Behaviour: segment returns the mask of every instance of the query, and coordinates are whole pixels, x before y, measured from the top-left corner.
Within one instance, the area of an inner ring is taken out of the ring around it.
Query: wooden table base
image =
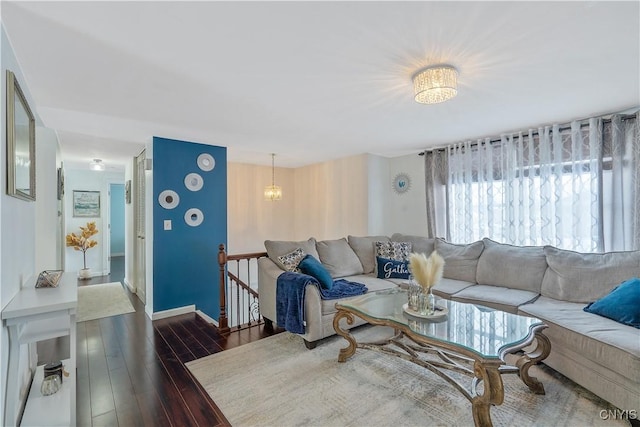
[[[334,330],[348,342],[348,346],[339,350],[338,361],[344,362],[355,354],[357,348],[366,349],[388,354],[414,363],[434,373],[452,385],[470,401],[475,425],[479,427],[488,427],[493,426],[490,415],[491,405],[501,405],[504,400],[503,374],[517,373],[530,390],[537,394],[544,394],[544,387],[536,378],[529,375],[529,368],[543,360],[549,355],[551,347],[548,338],[540,332],[547,327],[541,323],[533,327],[525,340],[519,344],[502,350],[499,358],[484,358],[469,350],[456,344],[438,341],[413,332],[407,327],[403,328],[385,321],[357,314],[372,325],[393,326],[396,333],[390,338],[370,343],[358,343],[348,330],[341,329],[340,322],[343,318],[349,326],[354,323],[354,313],[339,307],[333,321]],[[472,378],[470,389],[452,377],[449,372],[461,373]],[[518,357],[515,366],[504,365],[505,356],[516,353]],[[478,391],[482,384],[482,393]]]

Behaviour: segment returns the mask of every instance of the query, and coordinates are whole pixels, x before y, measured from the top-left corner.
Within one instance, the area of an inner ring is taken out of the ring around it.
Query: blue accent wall
[[[219,269],[217,262],[218,244],[227,242],[227,181],[226,148],[189,142],[153,137],[153,144],[153,306],[155,312],[162,311],[194,304],[200,310],[216,320],[219,316],[219,287],[218,283]],[[161,193],[170,189],[179,195],[179,203],[172,209],[163,208],[158,200]],[[197,208],[202,212],[203,222],[197,226],[190,226],[185,221],[185,213],[192,208]],[[184,178],[191,173],[196,173],[203,179],[202,188],[197,191],[188,190]],[[215,161],[215,167],[209,171],[202,170],[197,163],[198,156],[204,153],[211,155]],[[168,231],[164,229],[166,220],[170,220],[172,229]]]
[[[125,251],[125,197],[124,184],[110,184],[110,255],[124,255]]]

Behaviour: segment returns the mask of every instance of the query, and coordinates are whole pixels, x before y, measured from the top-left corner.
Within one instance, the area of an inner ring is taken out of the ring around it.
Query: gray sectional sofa
[[[544,363],[623,410],[640,410],[640,330],[582,310],[586,305],[606,295],[623,281],[640,276],[640,251],[585,254],[550,247],[524,247],[501,244],[488,239],[464,245],[451,244],[443,240],[399,234],[390,236],[349,237],[335,240],[317,241],[313,238],[300,242],[265,241],[268,257],[259,260],[259,293],[261,314],[270,322],[276,320],[276,278],[286,270],[279,257],[299,248],[320,260],[334,278],[340,277],[365,284],[371,292],[395,287],[407,280],[401,279],[378,279],[375,273],[376,256],[373,243],[378,241],[411,242],[412,251],[429,254],[435,249],[443,256],[446,262],[442,281],[434,288],[434,293],[443,298],[486,306],[504,311],[537,317],[550,327],[543,332],[551,340],[552,351]],[[317,341],[335,333],[332,325],[336,300],[322,300],[316,286],[308,286],[305,297],[305,333],[303,337],[309,348],[313,348]],[[352,327],[363,323],[356,321]]]

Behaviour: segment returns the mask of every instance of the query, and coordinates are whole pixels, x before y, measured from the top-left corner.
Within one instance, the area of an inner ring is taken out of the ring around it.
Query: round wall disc
[[[203,179],[199,174],[195,173],[188,173],[184,179],[184,183],[187,189],[191,191],[198,191],[203,187],[203,183],[204,183]]]
[[[215,166],[215,160],[210,154],[206,153],[203,153],[198,156],[197,160],[197,164],[200,169],[204,171],[211,171]]]
[[[191,208],[186,211],[184,218],[187,225],[194,227],[199,226],[203,222],[204,218],[202,211],[196,208]]]
[[[178,206],[180,200],[178,195],[175,191],[171,190],[165,190],[160,193],[158,197],[158,201],[161,206],[166,209],[173,209]]]

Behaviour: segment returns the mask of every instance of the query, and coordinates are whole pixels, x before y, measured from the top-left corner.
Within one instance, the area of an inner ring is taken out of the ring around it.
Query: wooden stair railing
[[[218,330],[223,334],[253,326],[263,322],[259,309],[259,293],[251,287],[252,270],[257,273],[257,260],[267,256],[267,252],[261,252],[231,255],[226,253],[224,244],[220,244],[218,253],[219,273],[220,307],[220,315],[218,321]],[[235,265],[231,265],[233,261]]]

